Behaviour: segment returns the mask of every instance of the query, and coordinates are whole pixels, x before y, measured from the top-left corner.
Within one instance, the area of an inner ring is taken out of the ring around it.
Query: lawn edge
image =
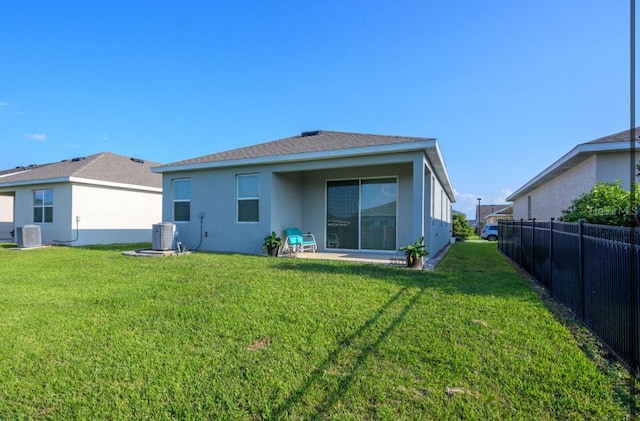
[[[511,259],[499,250],[497,250],[500,255],[505,258],[506,262],[511,266],[539,297],[544,305],[554,318],[568,330],[587,359],[593,363],[600,372],[610,379],[613,389],[614,400],[621,402],[631,413],[632,404],[632,398],[638,399],[634,392],[632,376],[630,369],[626,363],[576,316],[571,309],[555,299],[543,285]]]

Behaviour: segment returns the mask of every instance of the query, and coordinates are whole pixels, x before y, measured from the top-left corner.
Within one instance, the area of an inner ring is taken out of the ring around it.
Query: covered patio
[[[403,253],[398,252],[393,254],[385,253],[372,253],[352,251],[323,251],[321,252],[309,252],[289,254],[282,254],[283,257],[292,257],[306,259],[326,260],[345,261],[363,263],[397,265],[404,265],[405,258]]]
[[[342,261],[371,264],[388,265],[402,267],[406,267],[406,262],[404,253],[398,251],[397,253],[372,253],[352,251],[324,251],[320,252],[309,252],[290,254],[281,254],[282,257],[291,257],[295,258],[308,259],[336,261]],[[450,243],[435,256],[428,256],[424,259],[423,270],[433,270],[449,249],[451,245]]]

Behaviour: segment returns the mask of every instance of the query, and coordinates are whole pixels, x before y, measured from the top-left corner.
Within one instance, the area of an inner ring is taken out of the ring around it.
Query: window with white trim
[[[49,223],[53,222],[53,189],[45,189],[41,190],[34,190],[34,196],[33,219],[34,223]]]
[[[250,174],[248,175],[237,175],[237,222],[259,222],[259,174]]]
[[[190,179],[175,179],[173,182],[173,222],[190,222]]]

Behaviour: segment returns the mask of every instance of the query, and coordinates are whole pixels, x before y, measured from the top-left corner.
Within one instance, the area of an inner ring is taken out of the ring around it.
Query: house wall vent
[[[152,227],[152,249],[160,251],[171,250],[173,245],[175,226],[173,223],[168,223],[164,223],[154,224]]]
[[[301,137],[306,137],[313,136],[317,135],[321,133],[321,130],[315,130],[313,131],[306,131],[301,133]]]
[[[26,226],[16,228],[16,232],[17,248],[28,248],[39,247],[42,245],[41,238],[41,231],[40,226],[36,225],[24,225]]]

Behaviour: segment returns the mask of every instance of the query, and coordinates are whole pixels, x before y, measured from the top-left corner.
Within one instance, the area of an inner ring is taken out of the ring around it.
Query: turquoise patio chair
[[[310,233],[304,234],[302,232],[298,227],[290,227],[285,229],[285,241],[283,247],[284,251],[291,253],[309,251],[316,252],[317,247],[314,235]]]

